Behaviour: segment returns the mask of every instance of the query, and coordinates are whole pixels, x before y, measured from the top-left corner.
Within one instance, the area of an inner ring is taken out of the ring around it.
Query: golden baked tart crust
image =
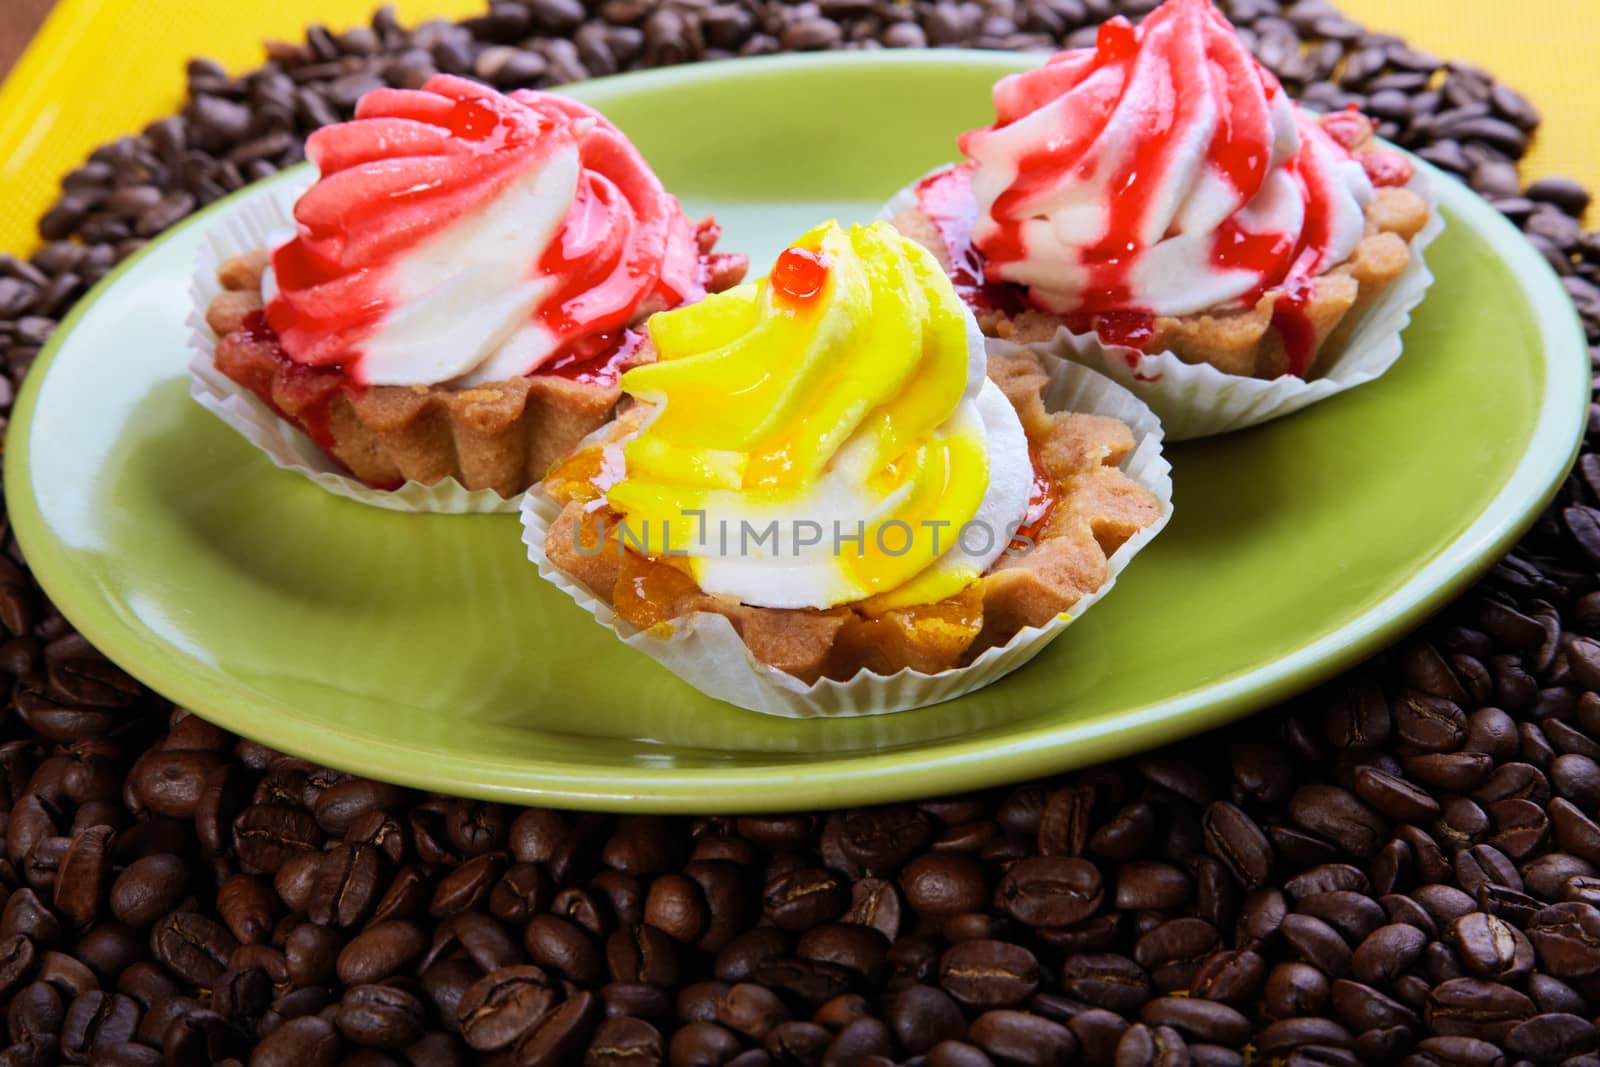
[[[678,560],[649,559],[618,543],[619,515],[597,502],[590,479],[599,470],[598,449],[591,446],[568,457],[552,470],[543,487],[564,509],[547,531],[544,549],[549,561],[611,604],[620,618],[641,629],[672,626],[674,620],[702,611],[726,616],[756,659],[809,683],[823,676],[846,681],[862,670],[888,675],[909,668],[929,674],[968,663],[985,649],[1008,642],[1023,627],[1044,625],[1106,582],[1109,556],[1135,533],[1155,523],[1161,510],[1155,497],[1119,469],[1135,442],[1131,430],[1117,419],[1069,412],[1046,412],[1041,395],[1048,377],[1036,356],[1022,351],[989,359],[989,374],[1018,412],[1038,469],[1053,486],[1054,502],[1042,524],[1030,534],[1035,546],[1025,553],[1003,555],[989,571],[958,594],[934,604],[875,611],[865,601],[824,610],[761,608],[702,591]],[[627,428],[627,415],[618,422],[619,433]]]
[[[429,485],[451,476],[469,490],[488,489],[510,499],[539,480],[556,459],[608,420],[621,395],[616,377],[624,367],[647,357],[647,344],[624,348],[603,374],[567,376],[559,373],[537,373],[456,390],[445,385],[355,387],[338,368],[309,368],[289,360],[263,321],[261,283],[267,259],[264,249],[227,260],[217,271],[223,289],[206,309],[206,321],[218,337],[214,359],[218,370],[253,393],[282,418],[296,426],[362,482],[376,488],[395,488],[410,480]],[[735,284],[739,276],[714,274],[706,280],[710,292]]]

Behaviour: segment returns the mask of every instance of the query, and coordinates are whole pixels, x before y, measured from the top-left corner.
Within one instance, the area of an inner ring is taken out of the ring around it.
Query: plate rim
[[[420,788],[507,802],[583,809],[675,812],[792,810],[895,801],[917,796],[984,788],[1059,772],[1070,750],[1074,766],[1106,761],[1208,730],[1313,687],[1397,640],[1463,590],[1507,552],[1553,499],[1581,447],[1588,421],[1588,350],[1581,324],[1554,270],[1510,222],[1454,178],[1428,166],[1454,222],[1477,232],[1505,262],[1537,318],[1546,376],[1532,436],[1517,465],[1493,499],[1413,576],[1347,624],[1286,656],[1236,677],[1128,712],[1105,724],[1043,723],[1001,740],[956,738],[906,748],[743,768],[579,767],[564,762],[471,760],[435,751],[418,761],[419,748],[282,717],[251,686],[224,689],[193,675],[167,645],[121,616],[92,581],[78,582],[67,552],[47,527],[30,474],[34,415],[44,379],[73,330],[107,292],[161,246],[275,182],[291,179],[294,167],[219,200],[160,236],[103,278],[58,325],[19,390],[6,439],[4,474],[8,513],[29,566],[58,609],[101,652],[158,693],[238,734],[284,752],[336,766],[361,766],[360,774]],[[603,97],[618,86],[637,89],[789,67],[970,65],[1001,70],[1021,70],[1033,57],[955,49],[929,49],[870,53],[824,53],[724,60],[613,76],[564,88],[579,98]],[[281,737],[272,727],[281,720],[290,726]]]

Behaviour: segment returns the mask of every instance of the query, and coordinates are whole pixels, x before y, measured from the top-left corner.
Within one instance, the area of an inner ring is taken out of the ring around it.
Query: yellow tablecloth
[[[269,38],[298,39],[306,24],[317,21],[339,28],[362,22],[376,5],[374,0],[62,0],[0,91],[0,250],[26,252],[35,245],[34,223],[54,198],[60,176],[96,146],[171,111],[182,99],[184,59],[194,54],[216,57],[231,69],[245,69],[261,61],[260,42]],[[1600,155],[1593,142],[1600,133],[1600,81],[1593,72],[1600,49],[1600,0],[1341,0],[1344,11],[1366,25],[1398,33],[1415,45],[1444,57],[1470,59],[1523,91],[1544,113],[1547,120],[1526,167],[1530,175],[1567,174],[1600,189]],[[486,9],[486,0],[394,0],[401,20],[410,23],[431,16],[459,17]]]

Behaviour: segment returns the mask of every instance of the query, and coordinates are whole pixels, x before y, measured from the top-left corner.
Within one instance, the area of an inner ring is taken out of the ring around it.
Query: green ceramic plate
[[[240,202],[224,203],[151,245],[80,305],[40,358],[15,410],[5,470],[13,523],[40,580],[68,618],[119,664],[168,697],[266,745],[363,774],[461,794],[590,808],[733,811],[865,803],[979,787],[1104,760],[1214,726],[1306,688],[1399,637],[1501,554],[1544,504],[1568,467],[1586,423],[1589,366],[1583,338],[1555,276],[1509,224],[1459,184],[1441,183],[1449,228],[1428,255],[1439,279],[1406,335],[1406,356],[1384,379],[1257,430],[1171,448],[1178,506],[1173,524],[1126,572],[1116,591],[1031,666],[970,698],[917,712],[847,721],[776,721],[712,702],[620,643],[534,573],[513,516],[414,516],[361,507],[278,469],[186,396],[186,278],[203,229]],[[952,155],[954,134],[989,120],[988,86],[1023,59],[974,53],[829,56],[717,63],[598,81],[575,90],[628,132],[692,212],[714,209],[726,227],[725,244],[764,266],[786,241],[828,215],[865,220],[899,185]]]

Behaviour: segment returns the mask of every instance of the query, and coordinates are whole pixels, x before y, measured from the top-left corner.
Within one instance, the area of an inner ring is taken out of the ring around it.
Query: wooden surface
[[[55,0],[0,0],[0,79],[9,71],[28,43],[37,27],[53,4]]]

